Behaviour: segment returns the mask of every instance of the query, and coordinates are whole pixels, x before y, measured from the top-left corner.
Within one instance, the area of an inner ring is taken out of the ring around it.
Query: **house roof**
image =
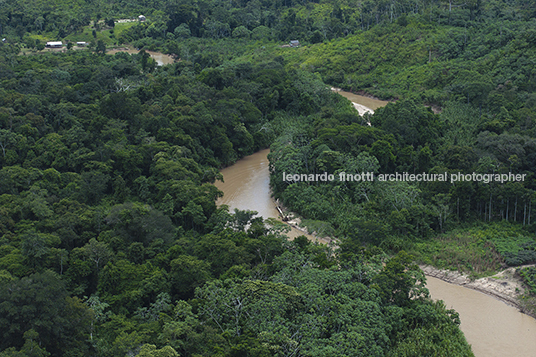
[[[51,46],[60,46],[64,44],[60,41],[50,41],[46,43],[46,45]]]

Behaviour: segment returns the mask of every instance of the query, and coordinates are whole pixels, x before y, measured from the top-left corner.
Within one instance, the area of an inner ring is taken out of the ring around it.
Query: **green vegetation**
[[[526,288],[525,293],[521,299],[521,305],[524,310],[525,311],[533,316],[536,314],[536,268],[533,266],[516,269],[516,272],[521,278]]]
[[[121,38],[122,34],[133,26],[136,25],[136,22],[124,22],[122,23],[115,23],[113,30],[116,38]]]
[[[35,56],[16,56],[17,47],[9,44],[2,47],[0,113],[0,179],[0,316],[0,356],[35,354],[61,356],[105,356],[144,355],[188,356],[283,355],[290,352],[307,357],[338,353],[358,356],[409,355],[417,353],[410,347],[418,338],[422,350],[442,350],[451,345],[459,356],[473,355],[460,331],[456,313],[429,299],[422,274],[403,251],[389,260],[380,250],[359,248],[344,257],[333,256],[327,247],[310,243],[304,236],[289,243],[277,226],[267,226],[249,210],[229,214],[227,207],[216,207],[214,200],[222,194],[211,184],[220,177],[218,169],[268,145],[292,123],[319,118],[317,113],[328,112],[349,122],[362,121],[345,99],[330,92],[314,74],[285,68],[282,59],[255,64],[226,62],[218,64],[185,61],[157,68],[144,51],[134,55],[119,53],[107,56],[86,51],[53,52]]]
[[[273,56],[282,55],[289,67],[315,72],[327,83],[352,91],[363,91],[388,99],[399,99],[368,117],[373,127],[367,127],[357,120],[353,123],[325,112],[322,119],[302,121],[300,125],[292,125],[272,147],[273,186],[277,197],[292,209],[321,226],[330,225],[329,231],[341,238],[341,249],[348,243],[351,250],[361,244],[373,244],[392,251],[403,249],[415,252],[422,260],[442,266],[483,273],[498,269],[502,264],[516,265],[534,262],[534,227],[531,215],[534,198],[534,104],[533,67],[529,59],[536,58],[531,38],[535,28],[526,4],[475,3],[452,10],[440,5],[395,15],[396,21],[380,21],[371,29],[321,44],[273,51]],[[427,182],[417,183],[395,182],[307,182],[282,182],[281,173],[316,174],[325,171],[333,174],[371,172],[377,175],[397,172],[443,174],[482,174],[513,173],[526,175],[523,182]],[[502,226],[496,234],[480,222],[514,222]],[[435,106],[441,113],[435,114],[423,104]]]
[[[536,262],[535,226],[532,214],[536,160],[536,114],[534,1],[471,1],[452,8],[450,2],[303,1],[170,2],[92,1],[5,1],[0,18],[0,88],[0,356],[327,356],[472,356],[470,349],[460,331],[458,314],[430,300],[415,260],[481,275],[504,266]],[[336,253],[301,236],[290,243],[277,225],[267,224],[253,212],[216,207],[218,170],[268,146],[274,196],[300,215],[310,228],[340,239]],[[280,180],[283,174],[407,173],[524,174],[522,182],[399,182],[365,181],[297,182]],[[330,91],[328,84],[397,101],[362,119],[347,100]],[[34,56],[19,55],[41,50],[47,40],[91,42],[91,51],[43,52]],[[176,64],[158,68],[145,50],[158,50],[181,58]],[[139,54],[103,55],[107,46],[126,44],[142,49]],[[535,282],[532,268],[519,271],[531,291]],[[120,18],[135,18],[146,14],[146,22],[114,23]],[[298,39],[301,48],[284,48],[280,45]]]
[[[532,266],[533,267],[528,267],[522,268],[517,270],[517,272],[522,278],[524,282],[527,286],[529,291],[529,294],[536,296],[536,268]]]
[[[533,35],[536,30],[527,2],[507,3],[473,3],[453,9],[437,4],[395,15],[392,21],[379,21],[373,28],[320,44],[308,44],[298,49],[283,48],[272,51],[273,56],[283,56],[289,67],[313,72],[331,85],[356,92],[362,91],[386,99],[397,100],[368,117],[371,127],[323,112],[321,118],[302,120],[299,125],[292,124],[272,146],[273,187],[275,195],[287,206],[340,239],[341,251],[349,254],[361,245],[375,245],[393,253],[403,249],[413,253],[420,261],[477,275],[489,274],[503,267],[536,262],[533,216],[534,184],[535,90],[532,60],[536,58]],[[376,175],[399,172],[441,174],[525,174],[525,180],[520,182],[379,182],[340,182],[338,174],[370,172]],[[282,172],[301,174],[333,173],[336,178],[333,182],[298,182],[281,180]]]
[[[469,228],[453,230],[447,233],[441,234],[431,240],[424,240],[414,244],[413,253],[417,259],[425,263],[441,268],[463,271],[477,275],[494,273],[504,265],[514,266],[536,262],[534,255],[534,239],[516,225],[495,223],[490,225],[479,225]]]

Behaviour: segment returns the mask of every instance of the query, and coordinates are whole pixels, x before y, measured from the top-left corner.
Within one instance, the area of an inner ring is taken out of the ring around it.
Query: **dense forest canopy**
[[[442,346],[454,344],[461,354],[469,354],[467,345],[457,326],[456,314],[426,299],[427,293],[420,285],[424,278],[405,253],[398,255],[383,268],[381,251],[360,250],[346,259],[337,260],[326,247],[314,245],[303,239],[287,242],[277,225],[268,228],[249,211],[230,215],[225,207],[217,208],[214,201],[220,194],[212,184],[218,176],[218,168],[271,143],[287,120],[327,109],[348,122],[360,122],[360,118],[343,98],[329,92],[315,76],[287,69],[278,61],[255,65],[228,65],[224,85],[215,80],[217,69],[205,69],[196,75],[193,64],[183,62],[143,72],[143,53],[132,56],[122,53],[111,56],[81,52],[14,57],[12,63],[3,63],[1,190],[2,211],[1,304],[2,356],[25,355],[37,349],[41,355],[123,355],[127,354],[206,355],[284,355],[291,350],[302,355],[324,355],[342,341],[349,341],[343,350],[350,355],[378,355],[404,353],[421,334],[430,335],[433,329],[443,330]],[[278,90],[289,93],[280,101],[272,95]],[[426,349],[437,349],[431,334]]]
[[[498,0],[490,1],[473,0],[464,2],[431,0],[346,1],[342,0],[308,1],[281,0],[275,1],[208,1],[204,0],[190,1],[100,1],[44,1],[6,0],[2,5],[4,10],[0,18],[3,34],[21,38],[30,33],[61,39],[81,31],[84,26],[101,21],[103,26],[113,24],[113,20],[136,18],[141,14],[146,15],[149,20],[130,29],[120,40],[155,40],[160,44],[189,36],[213,38],[230,37],[279,40],[300,39],[315,43],[329,40],[368,30],[374,26],[392,23],[406,24],[409,17],[418,16],[433,24],[443,24],[472,29],[474,25],[492,21],[528,21],[534,16],[536,7],[533,0],[502,1]]]
[[[272,184],[278,197],[309,219],[328,234],[334,234],[360,244],[364,239],[387,248],[412,250],[416,239],[430,237],[457,227],[461,224],[472,225],[478,222],[516,222],[526,229],[518,233],[516,226],[484,228],[484,235],[493,238],[480,244],[485,253],[478,253],[477,243],[471,250],[478,258],[468,256],[451,263],[443,253],[423,254],[437,264],[480,272],[492,266],[498,267],[500,259],[489,264],[487,257],[500,254],[503,263],[513,265],[535,262],[534,243],[532,236],[535,229],[532,208],[534,200],[535,96],[536,75],[533,64],[536,55],[533,37],[536,24],[532,17],[523,17],[526,3],[513,8],[497,3],[495,7],[482,5],[482,10],[472,18],[468,8],[451,8],[442,23],[437,17],[407,15],[392,22],[385,21],[372,29],[326,43],[295,50],[281,50],[290,66],[317,73],[328,83],[349,90],[371,93],[395,102],[377,110],[369,119],[371,127],[328,120],[321,122],[306,121],[290,126],[286,134],[272,146],[274,176]],[[424,182],[419,184],[372,182],[339,182],[317,183],[283,182],[278,174],[291,171],[289,165],[299,174],[323,172],[372,172],[383,175],[398,172],[440,174],[525,174],[523,182]],[[510,237],[509,248],[500,243],[502,233]],[[485,265],[475,262],[484,259]]]
[[[424,277],[414,259],[477,273],[536,261],[535,225],[532,210],[534,195],[536,94],[534,1],[291,1],[46,1],[36,2],[8,0],[0,7],[0,132],[0,356],[423,356],[472,356],[455,312],[429,299]],[[268,224],[252,211],[231,211],[214,203],[221,194],[212,183],[221,178],[218,170],[253,152],[271,146],[272,189],[277,198],[304,217],[304,222],[319,233],[338,237],[338,249],[311,243],[303,236],[290,242],[284,235],[286,226],[270,219]],[[514,173],[527,175],[523,182],[496,183],[468,182],[282,182],[281,172],[304,174],[344,172]],[[387,98],[394,102],[362,118],[347,100],[329,90],[328,84]],[[178,61],[160,68],[145,50],[158,50],[174,55]],[[104,54],[112,45],[127,44],[142,49],[138,54]],[[42,51],[46,41],[61,40],[71,44],[61,51]],[[91,41],[89,49],[72,49],[73,41]],[[528,284],[535,284],[531,269],[521,272]],[[300,48],[280,47],[295,38],[303,44]],[[147,22],[114,22],[146,15]]]

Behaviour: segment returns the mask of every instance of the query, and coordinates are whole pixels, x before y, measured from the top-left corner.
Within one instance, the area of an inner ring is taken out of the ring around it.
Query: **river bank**
[[[421,265],[420,267],[426,275],[436,278],[449,283],[454,284],[475,290],[494,297],[507,304],[516,308],[520,311],[534,317],[534,313],[525,308],[521,302],[521,298],[525,291],[522,281],[515,273],[516,268],[509,268],[498,273],[492,276],[478,279],[472,279],[467,275],[457,271],[444,270],[428,265]],[[389,103],[373,97],[361,91],[357,94],[344,91],[341,88],[331,87],[331,90],[343,96],[352,102],[361,115],[367,112],[374,114],[374,110]],[[440,112],[440,108],[432,108],[435,113]],[[371,107],[363,106],[363,100],[367,100],[365,103]],[[359,101],[359,103],[354,102]]]
[[[320,236],[317,231],[312,231],[307,227],[302,225],[302,219],[295,213],[290,211],[277,200],[273,203],[277,206],[281,208],[285,215],[286,220],[282,220],[289,226],[297,231],[302,232],[306,236],[310,236],[314,238],[314,240],[320,243],[332,246],[332,247],[336,248],[336,242],[334,238],[326,236]],[[294,237],[288,237],[291,238],[296,238]]]
[[[294,219],[294,216],[287,221],[283,222],[277,209],[278,204],[273,200],[269,182],[270,178],[268,155],[270,149],[264,149],[254,154],[244,157],[231,166],[223,169],[219,172],[223,175],[223,181],[216,181],[215,186],[220,190],[225,193],[223,197],[219,198],[216,203],[218,206],[223,205],[228,205],[231,212],[235,209],[256,211],[258,215],[264,218],[275,218],[280,220],[291,228],[287,235],[291,239],[304,235],[310,240],[325,244],[330,244],[330,240],[308,233],[307,230],[299,226],[299,222]]]
[[[356,94],[349,92],[344,91],[340,88],[332,87],[330,89],[351,101],[354,107],[358,112],[362,116],[367,113],[373,115],[375,110],[388,104],[388,101],[384,101],[369,95],[362,95]]]
[[[525,292],[522,280],[516,273],[516,269],[521,267],[512,267],[501,271],[494,275],[477,279],[472,279],[466,274],[456,271],[452,271],[443,269],[439,269],[429,265],[421,265],[419,266],[426,276],[430,276],[452,284],[475,290],[491,296],[507,304],[532,317],[536,318],[536,315],[524,306],[521,299]],[[535,266],[533,264],[526,266]]]
[[[423,270],[427,273],[427,286],[433,300],[443,300],[447,309],[453,309],[459,313],[461,323],[460,327],[473,349],[476,357],[533,356],[536,349],[536,320],[529,316],[518,312],[522,307],[517,299],[524,291],[519,280],[515,285],[515,268],[511,268],[500,275],[473,280],[463,274],[422,266]],[[238,161],[235,165],[221,170],[226,183],[219,183],[215,185],[226,194],[217,203],[226,204],[231,208],[252,209],[264,217],[280,217],[270,190],[269,163],[267,157],[269,150],[263,150]],[[280,206],[284,216],[290,216],[286,223],[292,226],[291,239],[306,233],[308,229],[303,227],[306,220],[302,221],[300,217]],[[307,234],[308,238],[314,241],[325,243],[317,237]],[[312,226],[309,230],[316,230]]]
[[[345,91],[340,88],[334,87],[329,88],[335,92],[345,97],[351,101],[355,108],[359,113],[362,117],[366,113],[374,114],[374,111],[380,107],[384,106],[389,103],[395,103],[398,99],[383,100],[377,97],[373,96],[369,94],[364,91],[350,92]],[[442,108],[435,104],[425,104],[425,107],[431,108],[434,113],[438,114],[442,112]],[[362,105],[365,100],[366,105]]]
[[[379,108],[384,106],[390,102],[395,102],[395,99],[389,100],[383,100],[378,97],[369,94],[364,91],[350,92],[337,87],[330,87],[331,90],[347,98],[353,102],[352,98],[357,102],[366,106],[371,110],[375,110]]]
[[[476,283],[462,274],[445,271],[428,266],[421,266],[427,274],[427,286],[433,300],[443,300],[447,308],[458,312],[461,322],[460,327],[473,349],[475,356],[479,357],[526,356],[533,356],[536,349],[536,320],[529,316],[518,311],[522,307],[516,299],[511,299],[511,294],[522,294],[523,290],[519,286],[511,284],[509,279],[514,279],[515,268],[503,273],[504,279],[499,276],[477,279]],[[270,191],[269,164],[267,157],[269,150],[267,149],[246,157],[229,167],[221,170],[225,182],[217,182],[216,186],[226,194],[218,200],[217,205],[225,204],[232,208],[257,210],[262,217],[280,217]],[[292,215],[289,219],[292,230],[289,235],[291,239],[304,234],[311,240],[326,244],[330,243],[306,233],[302,222],[297,215]],[[284,215],[293,214],[282,207]],[[496,298],[500,294],[503,299]]]

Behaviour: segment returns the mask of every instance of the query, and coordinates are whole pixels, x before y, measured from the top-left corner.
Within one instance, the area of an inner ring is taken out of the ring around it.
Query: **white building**
[[[143,15],[139,15],[138,18],[139,21],[142,22],[146,21],[146,17]]]
[[[63,45],[64,44],[60,41],[50,41],[46,43],[46,47],[49,48],[61,48]]]

